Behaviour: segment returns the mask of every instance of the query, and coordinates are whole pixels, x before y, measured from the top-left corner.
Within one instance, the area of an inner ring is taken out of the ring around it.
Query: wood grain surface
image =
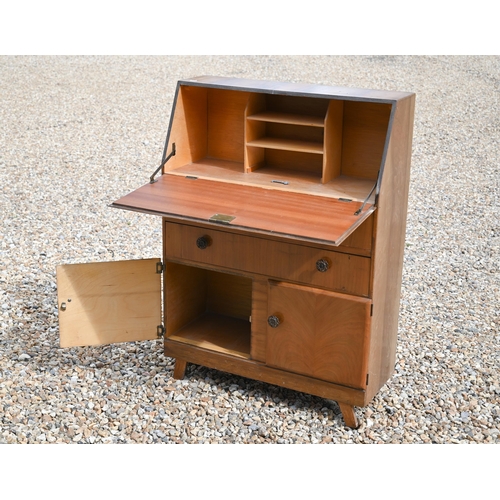
[[[346,202],[336,199],[317,197],[306,194],[227,183],[203,179],[194,179],[167,174],[160,177],[156,183],[146,185],[112,203],[113,207],[139,211],[153,214],[198,220],[206,222],[215,214],[223,214],[236,217],[230,224],[236,227],[243,227],[271,233],[312,240],[326,241],[337,246],[374,211],[374,206],[368,202],[359,216],[353,214],[362,204],[356,201]]]

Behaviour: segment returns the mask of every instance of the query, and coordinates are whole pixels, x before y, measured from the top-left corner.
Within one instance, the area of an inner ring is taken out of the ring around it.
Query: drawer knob
[[[330,265],[328,260],[325,258],[321,259],[319,259],[316,263],[316,267],[319,272],[325,272],[329,269]]]
[[[199,237],[196,241],[196,244],[198,248],[203,250],[210,246],[211,242],[211,238],[208,236],[201,236],[203,237]]]
[[[268,323],[272,328],[276,328],[280,325],[281,321],[281,320],[278,316],[274,315],[270,315],[268,319]]]

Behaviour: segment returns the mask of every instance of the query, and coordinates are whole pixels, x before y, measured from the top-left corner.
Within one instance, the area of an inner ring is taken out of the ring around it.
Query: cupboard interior
[[[166,264],[165,295],[166,336],[170,339],[211,350],[245,358],[250,358],[251,317],[252,301],[252,278],[169,262]]]
[[[181,85],[171,126],[167,153],[176,143],[176,154],[165,166],[165,173],[181,175],[195,175],[201,178],[219,179],[229,182],[261,185],[272,188],[308,192],[323,196],[344,197],[359,201],[363,201],[372,188],[382,163],[384,148],[388,136],[391,104],[272,94]]]

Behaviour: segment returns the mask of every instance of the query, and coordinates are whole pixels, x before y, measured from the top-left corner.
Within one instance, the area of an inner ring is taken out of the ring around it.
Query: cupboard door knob
[[[268,319],[268,323],[272,328],[276,328],[280,325],[281,321],[279,317],[275,315],[271,315]]]
[[[328,260],[325,258],[321,259],[319,259],[316,263],[316,267],[319,272],[325,272],[329,269],[330,265]]]
[[[196,244],[198,248],[203,250],[210,246],[211,242],[211,238],[208,236],[201,236],[203,237],[199,237],[196,241]]]

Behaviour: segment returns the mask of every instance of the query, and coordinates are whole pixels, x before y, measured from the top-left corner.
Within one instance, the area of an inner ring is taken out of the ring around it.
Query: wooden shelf
[[[324,117],[308,116],[297,114],[284,113],[267,111],[251,115],[247,117],[250,120],[278,123],[307,126],[324,128]]]
[[[318,154],[323,154],[323,144],[314,142],[297,140],[264,137],[259,139],[255,139],[247,143],[248,146],[279,150],[300,152]]]
[[[174,334],[168,337],[169,340],[176,341],[221,353],[229,354],[241,358],[250,358],[250,345],[251,325],[249,321],[241,320],[218,314],[208,313],[200,318],[182,328]]]

